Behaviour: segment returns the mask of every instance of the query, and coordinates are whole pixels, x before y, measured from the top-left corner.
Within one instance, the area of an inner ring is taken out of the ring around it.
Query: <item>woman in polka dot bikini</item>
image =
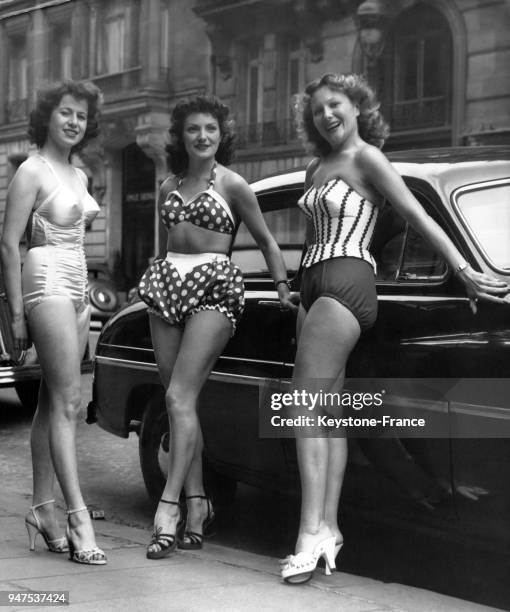
[[[171,435],[168,479],[155,515],[153,536],[147,550],[147,558],[154,559],[165,557],[179,547],[185,549],[202,548],[203,530],[213,518],[213,510],[209,499],[204,495],[201,460],[203,443],[196,407],[198,395],[214,364],[232,334],[242,313],[244,302],[242,273],[227,257],[238,220],[243,220],[262,251],[275,282],[282,307],[295,309],[287,283],[286,268],[278,246],[265,224],[255,196],[243,178],[225,167],[232,160],[233,136],[228,108],[215,98],[202,96],[177,104],[172,113],[171,144],[167,147],[169,166],[174,175],[165,180],[160,188],[159,202],[161,219],[168,230],[166,258],[156,258],[143,275],[138,288],[140,296],[149,306],[152,341],[164,388]],[[177,533],[180,519],[179,497],[184,486],[187,503],[187,521],[183,534]]]

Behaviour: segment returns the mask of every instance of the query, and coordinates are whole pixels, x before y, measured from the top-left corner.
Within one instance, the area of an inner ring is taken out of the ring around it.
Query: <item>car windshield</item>
[[[455,203],[466,224],[473,235],[481,251],[492,264],[500,270],[510,272],[510,183],[500,181],[493,183],[475,186],[460,190],[455,197]]]

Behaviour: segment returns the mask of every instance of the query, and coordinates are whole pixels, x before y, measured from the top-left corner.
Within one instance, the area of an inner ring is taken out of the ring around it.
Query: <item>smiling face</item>
[[[357,117],[359,116],[359,108],[352,102],[348,96],[341,92],[325,87],[320,87],[313,95],[311,99],[311,109],[314,125],[321,137],[326,140],[333,150],[335,150],[347,144],[351,138],[355,137],[358,133]]]
[[[213,115],[206,113],[192,113],[185,118],[183,130],[183,143],[188,156],[203,159],[214,157],[218,149],[221,139],[221,134],[218,121]]]
[[[87,127],[88,109],[88,104],[86,100],[82,99],[77,99],[67,93],[62,98],[56,108],[52,111],[48,127],[48,134],[47,138],[52,140],[57,146],[65,148],[71,148],[80,143],[84,136]]]

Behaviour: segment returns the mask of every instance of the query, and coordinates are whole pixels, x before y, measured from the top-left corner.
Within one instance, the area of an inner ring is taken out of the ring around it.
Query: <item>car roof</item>
[[[496,172],[497,177],[510,175],[510,165],[506,162],[510,161],[510,146],[497,146],[453,147],[391,151],[386,154],[388,158],[395,166],[400,174],[414,176],[418,178],[428,179],[442,175],[450,175],[448,182],[451,183],[452,175],[458,175],[459,182],[464,182],[465,178],[477,167],[483,175],[487,171],[484,167],[487,162],[500,162],[502,167]],[[292,186],[301,187],[305,177],[305,165],[291,169],[275,173],[251,183],[252,188],[259,193],[279,188]]]

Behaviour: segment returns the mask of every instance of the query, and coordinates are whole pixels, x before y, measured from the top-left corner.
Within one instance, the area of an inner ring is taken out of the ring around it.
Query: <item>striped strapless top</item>
[[[363,197],[338,177],[333,177],[317,189],[313,184],[298,201],[298,205],[312,222],[314,230],[314,242],[309,245],[303,261],[304,267],[309,267],[318,262],[335,257],[355,257],[363,259],[372,265],[375,271],[376,265],[369,249],[378,214],[378,207]]]

